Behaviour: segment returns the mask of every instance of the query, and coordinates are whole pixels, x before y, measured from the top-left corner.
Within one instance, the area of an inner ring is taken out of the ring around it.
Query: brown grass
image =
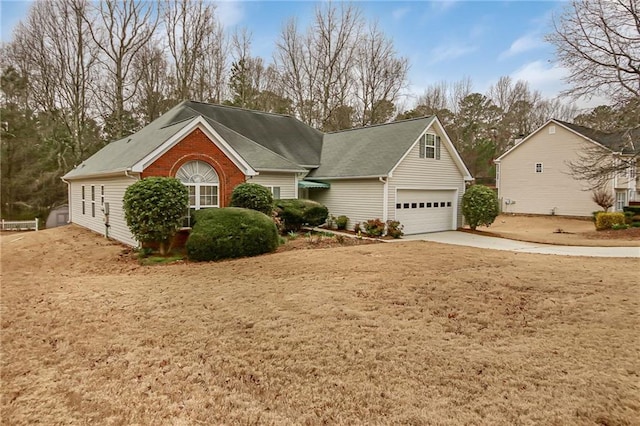
[[[637,259],[594,259],[509,253],[418,242],[290,251],[254,258],[206,264],[184,264],[139,267],[120,247],[75,226],[2,237],[1,354],[2,424],[444,424],[636,424],[640,417],[639,364],[640,290]]]

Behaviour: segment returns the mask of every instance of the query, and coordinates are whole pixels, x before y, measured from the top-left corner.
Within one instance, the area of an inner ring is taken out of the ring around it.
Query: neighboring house
[[[605,133],[569,123],[552,119],[495,160],[496,166],[496,183],[502,211],[508,213],[574,216],[591,216],[592,212],[601,208],[592,201],[592,193],[587,182],[575,179],[570,172],[569,163],[579,160],[581,155],[594,149],[602,149],[614,162],[621,156],[632,156],[640,142],[637,131],[631,132]],[[640,200],[640,196],[635,167],[630,167],[627,171],[614,176],[603,189],[610,191],[615,198],[614,210],[619,211],[631,201]]]
[[[310,198],[325,204],[332,215],[347,215],[352,229],[355,223],[375,218],[401,220],[407,234],[454,229],[462,225],[460,201],[470,175],[437,118],[422,118],[328,134],[323,134],[292,117],[237,108],[189,101],[184,101],[137,133],[109,144],[63,177],[68,186],[70,221],[131,245],[137,244],[127,227],[121,202],[126,188],[136,180],[151,176],[172,176],[181,180],[190,190],[190,210],[229,206],[232,189],[245,180],[269,187],[275,198]]]

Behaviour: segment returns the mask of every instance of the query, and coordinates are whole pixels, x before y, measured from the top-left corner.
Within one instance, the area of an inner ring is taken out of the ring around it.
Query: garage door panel
[[[446,190],[397,190],[396,218],[404,227],[405,234],[412,234],[428,232],[435,232],[455,229],[454,224],[454,207],[455,191]]]

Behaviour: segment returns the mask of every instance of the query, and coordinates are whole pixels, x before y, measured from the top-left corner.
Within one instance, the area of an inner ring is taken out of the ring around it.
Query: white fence
[[[6,221],[2,218],[1,225],[1,231],[18,231],[33,230],[38,231],[39,227],[39,221],[37,217],[33,220],[27,221]]]

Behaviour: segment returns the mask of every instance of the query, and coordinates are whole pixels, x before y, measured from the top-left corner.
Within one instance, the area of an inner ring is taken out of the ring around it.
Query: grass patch
[[[181,254],[173,254],[175,255],[164,256],[156,255],[152,255],[145,257],[139,258],[139,263],[144,266],[150,266],[166,264],[177,262],[185,259],[185,255]]]

